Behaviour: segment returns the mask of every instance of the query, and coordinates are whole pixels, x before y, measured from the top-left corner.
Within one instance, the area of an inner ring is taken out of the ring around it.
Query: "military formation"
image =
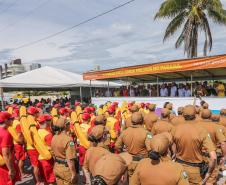
[[[187,105],[178,108],[177,112],[174,112],[173,103],[167,102],[162,106],[160,115],[156,115],[156,105],[151,103],[124,102],[120,105],[116,102],[107,102],[97,108],[93,105],[86,105],[76,102],[72,105],[68,101],[64,105],[56,103],[52,106],[50,112],[45,112],[43,103],[39,102],[33,106],[23,106],[15,104],[6,107],[6,111],[0,112],[0,185],[12,185],[32,175],[36,185],[46,184],[71,185],[81,184],[94,185],[141,185],[201,185],[199,184],[214,185],[218,182],[220,174],[225,170],[226,143],[226,109],[222,109],[218,115],[212,113],[207,102],[202,101],[200,105]],[[32,170],[30,174],[25,171],[25,162],[30,164]]]

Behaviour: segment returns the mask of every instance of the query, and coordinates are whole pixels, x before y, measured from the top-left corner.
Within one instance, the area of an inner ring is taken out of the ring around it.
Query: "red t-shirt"
[[[7,129],[0,127],[0,153],[2,156],[2,148],[11,148],[12,150],[13,146],[13,138],[10,133],[9,133]]]

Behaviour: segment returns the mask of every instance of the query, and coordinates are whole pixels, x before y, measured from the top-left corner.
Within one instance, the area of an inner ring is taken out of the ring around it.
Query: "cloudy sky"
[[[128,5],[86,24],[80,26],[75,29],[65,33],[31,46],[15,50],[17,48],[28,43],[42,38],[66,28],[74,25],[99,14],[127,1],[128,0],[0,0],[0,63],[3,64],[14,58],[21,58],[26,65],[37,62],[42,64],[80,73],[92,69],[98,65],[103,69],[164,61],[176,59],[185,58],[183,50],[174,50],[175,37],[164,43],[162,42],[163,34],[169,20],[160,20],[154,21],[153,18],[163,0],[158,1],[154,0],[138,0]],[[226,53],[226,26],[219,26],[211,23],[214,44],[213,49],[210,55],[222,54]],[[226,8],[226,0],[222,0],[222,1]],[[202,49],[201,46],[199,55],[202,56]]]

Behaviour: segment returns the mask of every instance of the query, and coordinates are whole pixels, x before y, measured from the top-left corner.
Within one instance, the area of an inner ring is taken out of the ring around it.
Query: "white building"
[[[20,74],[26,72],[25,66],[22,64],[21,59],[14,59],[16,60],[12,60],[9,64],[10,65],[6,64],[5,65],[3,70],[2,68],[2,78],[6,78],[11,77],[15,75]]]
[[[41,68],[41,64],[37,63],[32,63],[30,66],[30,71],[33,70],[40,68]]]

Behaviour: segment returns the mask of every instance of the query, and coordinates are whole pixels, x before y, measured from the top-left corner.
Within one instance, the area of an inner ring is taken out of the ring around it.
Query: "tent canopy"
[[[35,70],[30,71],[8,78],[1,80],[0,81],[0,87],[4,88],[25,89],[32,89],[36,88],[41,89],[56,89],[60,88],[65,89],[70,89],[74,87],[108,87],[108,83],[109,82],[103,81],[97,81],[83,80],[83,79],[82,75],[70,72],[55,68],[46,66]],[[109,87],[118,87],[122,85],[116,83],[110,82]]]
[[[200,58],[180,60],[150,64],[134,66],[113,69],[109,70],[105,70],[92,72],[88,72],[83,74],[83,80],[122,80],[127,81],[150,82],[156,82],[156,78],[160,81],[186,81],[191,79],[191,75],[193,80],[209,80],[226,79],[226,54],[224,55],[220,55]]]

